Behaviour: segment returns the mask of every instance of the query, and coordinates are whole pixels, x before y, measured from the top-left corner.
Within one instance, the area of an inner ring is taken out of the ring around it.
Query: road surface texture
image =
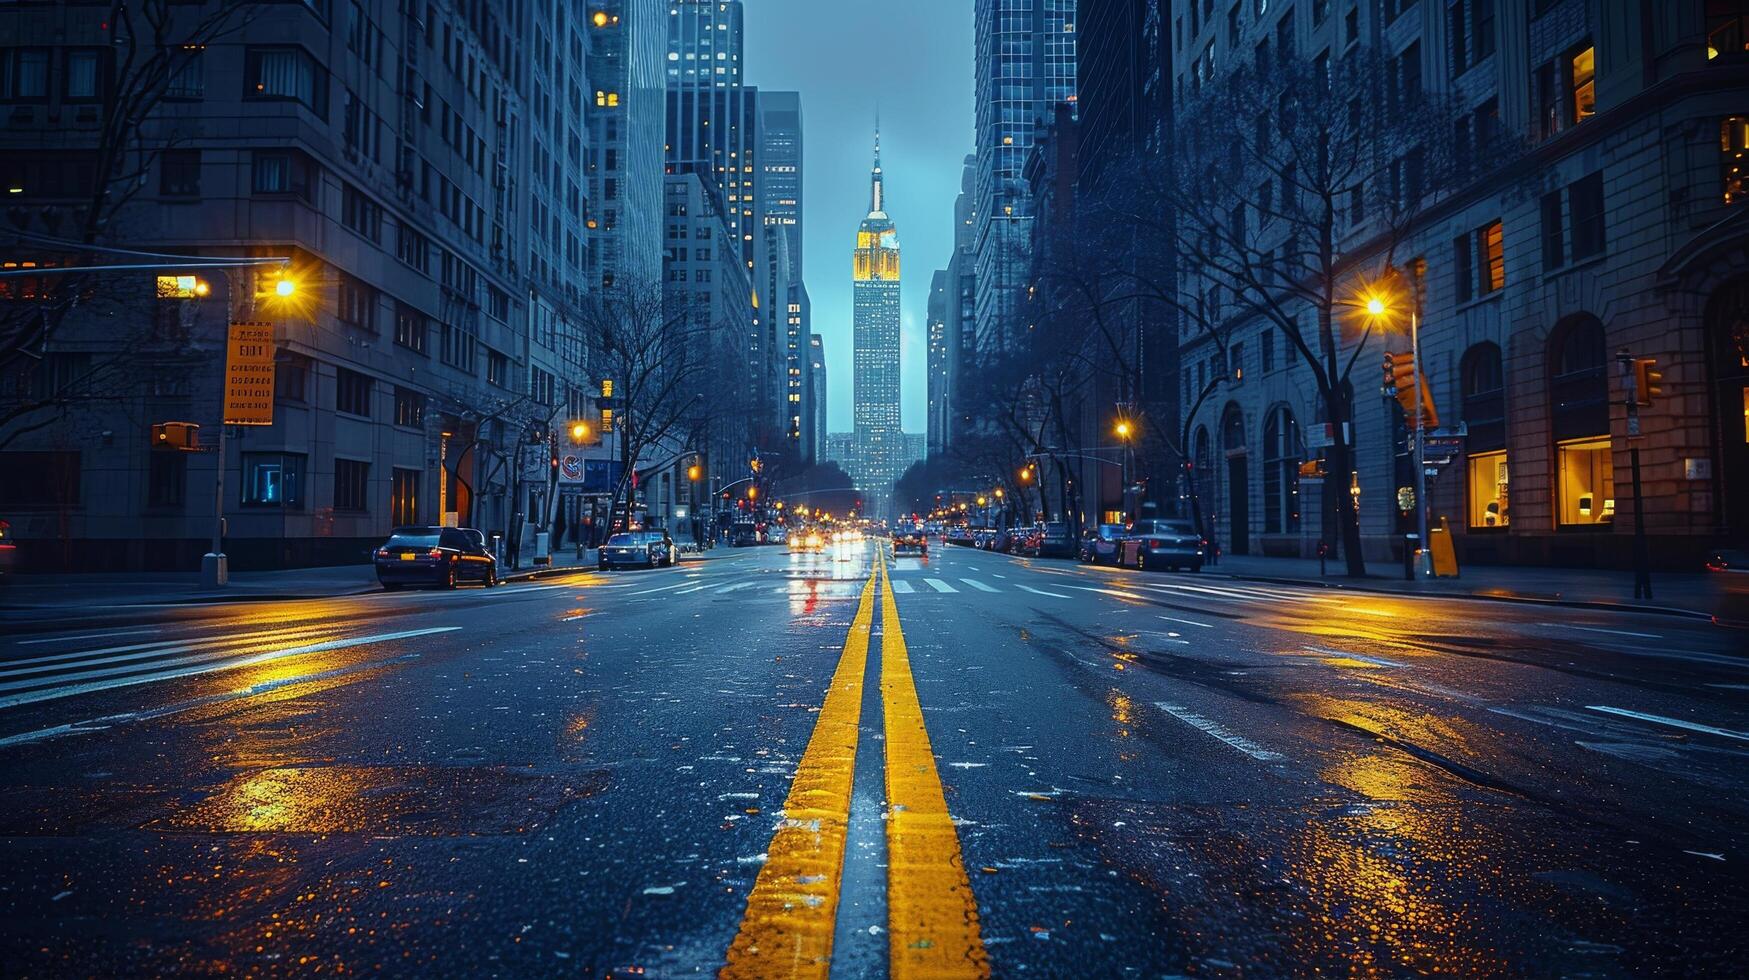
[[[665,571],[581,574],[492,589],[361,595],[333,600],[59,610],[0,621],[0,955],[10,976],[216,974],[487,976],[874,976],[1741,975],[1749,913],[1749,668],[1744,635],[1697,619],[1485,601],[1383,596],[1026,560],[938,546],[923,560],[858,543],[807,556],[767,547]]]

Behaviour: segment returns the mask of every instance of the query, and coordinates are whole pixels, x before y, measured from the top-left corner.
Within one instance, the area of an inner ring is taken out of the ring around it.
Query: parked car
[[[637,565],[650,568],[674,565],[676,552],[672,540],[665,531],[636,531],[615,534],[599,549],[598,568],[603,571],[618,567]]]
[[[395,591],[410,585],[453,588],[463,581],[476,581],[488,587],[498,585],[497,560],[486,547],[484,535],[476,529],[427,526],[408,526],[394,529],[385,543],[374,552],[374,564],[378,580],[386,591]]]
[[[730,542],[733,547],[741,547],[754,546],[761,543],[761,539],[757,524],[748,521],[734,523],[730,532]]]
[[[1203,562],[1206,543],[1189,521],[1156,519],[1148,521],[1148,528],[1140,533],[1132,533],[1120,541],[1118,565],[1144,570],[1188,568],[1191,572],[1200,572]]]
[[[780,525],[769,528],[767,532],[767,543],[774,544],[782,544],[787,542],[789,538],[789,530],[785,527]]]
[[[955,524],[948,528],[943,537],[944,544],[963,545],[972,545],[974,541],[973,532],[966,524]]]
[[[1122,538],[1128,534],[1128,529],[1123,524],[1102,524],[1086,532],[1080,550],[1079,557],[1082,562],[1096,564],[1104,563],[1116,564],[1118,556],[1118,546]]]
[[[1067,524],[1062,522],[1047,522],[1039,527],[1027,544],[1027,554],[1040,557],[1074,558],[1077,553],[1076,545]]]

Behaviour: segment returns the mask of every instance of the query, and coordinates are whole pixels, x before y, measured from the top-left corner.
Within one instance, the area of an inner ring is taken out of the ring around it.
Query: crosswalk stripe
[[[944,581],[936,578],[925,578],[925,583],[929,585],[936,591],[940,593],[956,593],[958,590]]]
[[[975,579],[961,577],[960,581],[980,591],[993,593],[1000,591]]]
[[[742,581],[717,589],[716,594],[722,594],[736,591],[745,588],[751,587],[757,583],[751,581]]]
[[[184,677],[247,666],[302,654],[323,652],[379,642],[385,642],[459,630],[460,626],[445,626],[339,639],[252,654],[199,662],[202,658],[186,658],[180,661],[169,661],[161,666],[176,666],[176,669],[80,682],[53,688],[31,690],[0,699],[0,709],[75,695]],[[177,666],[192,662],[191,666]]]
[[[275,640],[293,640],[315,633],[332,632],[335,627],[318,625],[286,627],[233,636],[218,636],[157,641],[13,660],[0,664],[0,678],[57,669],[66,669],[72,663],[90,666],[185,653],[205,647],[215,648]]]
[[[894,592],[904,594],[911,594],[915,591],[912,585],[908,581],[900,580],[892,580],[892,587]]]
[[[1066,595],[1034,588],[1026,585],[1017,583],[1017,587],[1028,592],[1039,595],[1066,599],[1071,597]]]

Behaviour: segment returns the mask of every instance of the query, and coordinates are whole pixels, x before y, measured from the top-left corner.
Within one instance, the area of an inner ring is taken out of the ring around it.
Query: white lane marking
[[[1259,761],[1275,761],[1284,758],[1278,753],[1264,749],[1247,739],[1230,731],[1217,723],[1180,706],[1164,702],[1155,702],[1156,707],[1177,719],[1217,739],[1231,747]]]
[[[753,581],[742,581],[717,589],[716,594],[723,594],[754,586],[756,583]]]
[[[907,581],[899,579],[892,579],[891,584],[892,588],[895,593],[904,594],[911,594],[915,591],[912,585]]]
[[[291,639],[326,629],[331,631],[339,627],[316,624],[286,626],[239,635],[164,640],[6,661],[0,668],[0,677],[37,672],[55,667],[29,667],[34,664],[56,665],[71,662],[94,665],[183,652],[205,646],[238,645],[242,643],[280,638]]]
[[[683,595],[702,591],[711,587],[709,583],[698,585],[682,589],[676,592],[675,595]]]
[[[999,592],[999,590],[974,579],[961,577],[960,581],[980,591],[991,593]]]
[[[1169,583],[1147,585],[1143,587],[1158,590],[1170,590],[1203,594],[1213,597],[1252,602],[1271,601],[1282,597],[1251,590]],[[1303,597],[1308,601],[1335,601],[1324,597]]]
[[[1168,616],[1161,615],[1156,618],[1166,621],[1206,628],[1214,628],[1211,624]]]
[[[44,666],[6,673],[0,676],[21,678],[0,683],[0,692],[28,689],[76,678],[85,679],[122,675],[143,670],[190,663],[209,662],[244,655],[250,651],[275,643],[307,643],[341,633],[341,626],[247,635],[219,640],[200,642],[147,653],[138,653],[86,662],[82,661]],[[148,663],[121,663],[170,655],[173,659],[153,660]],[[58,672],[36,677],[22,675]]]
[[[298,684],[335,678],[418,659],[420,654],[411,653],[385,659],[364,661],[312,674],[277,677],[228,692],[202,696],[154,708],[122,713],[53,726],[0,739],[0,747],[27,743],[65,735],[103,731],[119,725],[158,719],[214,704],[240,699]]]
[[[461,626],[444,626],[348,638],[266,652],[237,659],[210,661],[181,669],[107,679],[27,692],[0,700],[0,709],[87,693],[237,668],[303,654],[329,651],[379,642],[385,642],[459,630]]]
[[[688,581],[674,584],[630,593],[628,594],[633,596],[644,595],[682,588],[690,584]]]
[[[1354,652],[1308,645],[1305,649],[1311,652],[1329,657],[1346,658],[1372,664],[1376,666],[1396,668],[1409,666],[1408,664],[1379,657],[1365,655]]]
[[[1740,740],[1749,741],[1749,733],[1738,732],[1667,717],[1603,705],[1586,705],[1588,710],[1626,717],[1663,725]]]
[[[1145,601],[1145,597],[1139,594],[1107,588],[1071,585],[1067,587],[1094,592],[1131,600]]]
[[[931,586],[931,588],[940,593],[957,593],[958,590],[942,580],[933,578],[925,578],[925,583]]]
[[[163,629],[155,628],[143,628],[137,629],[106,632],[68,635],[17,641],[16,645],[21,646],[75,641],[115,637],[128,635],[161,633]]]
[[[1654,634],[1604,628],[1590,627],[1570,624],[1550,623],[1544,622],[1536,625],[1550,628],[1567,629],[1626,636],[1639,638],[1662,639],[1661,634]]]
[[[1028,592],[1039,595],[1066,599],[1071,597],[1064,594],[1046,591],[1035,588],[1022,584],[1017,583],[1017,587]]]

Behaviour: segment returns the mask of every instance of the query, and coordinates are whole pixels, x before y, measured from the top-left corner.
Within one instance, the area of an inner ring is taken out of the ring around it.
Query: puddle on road
[[[193,806],[147,824],[147,829],[187,832],[340,833],[428,836],[524,833],[544,823],[564,805],[602,791],[608,780],[604,771],[561,777],[480,767],[368,766],[329,766],[274,768],[240,774]]]

